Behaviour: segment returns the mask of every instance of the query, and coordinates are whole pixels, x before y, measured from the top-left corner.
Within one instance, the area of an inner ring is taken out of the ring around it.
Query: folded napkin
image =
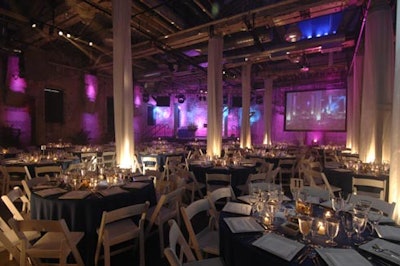
[[[119,187],[112,187],[107,189],[101,190],[99,190],[98,193],[105,197],[108,196],[122,193],[126,193],[129,192]]]
[[[328,248],[327,248],[317,248],[316,250],[319,254],[329,266],[339,266],[348,265],[357,266],[372,265],[367,259],[362,256],[356,251],[353,249]]]
[[[149,185],[149,183],[139,182],[130,182],[128,183],[123,186],[124,188],[135,189],[140,189],[148,185]]]
[[[224,218],[224,220],[232,232],[234,233],[255,232],[259,232],[264,231],[264,229],[261,225],[257,223],[253,217],[227,217],[229,218]]]
[[[250,195],[245,195],[241,196],[239,196],[236,198],[248,204],[251,204],[250,197]]]
[[[67,192],[67,190],[56,187],[57,188],[52,188],[41,190],[35,192],[36,194],[42,197],[46,197],[63,193]]]
[[[68,192],[58,198],[61,199],[83,199],[87,197],[87,196],[91,194],[91,192],[90,191],[80,190],[75,190],[77,191],[72,191]]]
[[[400,228],[398,227],[391,226],[387,225],[377,225],[376,227],[376,231],[379,237],[382,238],[390,240],[400,241]]]
[[[361,249],[378,256],[390,261],[398,265],[400,265],[400,245],[378,238],[376,238],[358,247]],[[376,246],[379,246],[377,247],[383,250],[378,250],[377,251]]]
[[[251,211],[251,206],[246,204],[234,202],[227,202],[222,210],[226,212],[228,212],[245,215],[250,215]]]
[[[275,255],[287,261],[291,261],[296,255],[304,246],[304,244],[284,237],[273,233],[268,234],[264,235],[252,243],[253,245],[258,247]]]
[[[52,184],[39,184],[37,185],[36,185],[32,188],[35,190],[39,190],[53,188],[56,186]]]

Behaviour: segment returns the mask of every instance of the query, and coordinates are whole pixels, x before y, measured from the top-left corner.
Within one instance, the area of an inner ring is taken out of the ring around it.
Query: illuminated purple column
[[[95,142],[99,141],[101,136],[101,132],[98,114],[93,112],[88,112],[83,114],[82,121],[82,128],[86,130],[89,134],[90,139]],[[94,108],[97,99],[98,91],[98,84],[96,76],[89,74],[84,75],[85,85],[85,94],[87,101],[87,106],[90,110],[94,110]]]
[[[269,78],[270,79],[264,79],[264,84],[265,90],[263,103],[264,105],[264,135],[263,144],[268,144],[268,145],[272,143],[272,138],[271,134],[272,130],[272,100],[272,96],[273,80]]]
[[[251,84],[250,86],[251,80],[250,81],[251,75],[251,64],[247,64],[242,66],[242,122],[241,126],[240,147],[243,148],[251,148],[251,142],[250,121],[250,98]]]

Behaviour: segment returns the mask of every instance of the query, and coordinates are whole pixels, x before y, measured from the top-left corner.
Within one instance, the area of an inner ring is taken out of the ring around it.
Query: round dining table
[[[153,182],[151,180],[144,182],[135,182],[140,186],[122,186],[118,193],[103,196],[101,191],[91,193],[84,198],[77,198],[63,199],[62,196],[67,193],[63,193],[47,196],[43,196],[39,195],[41,190],[32,193],[31,198],[31,219],[42,219],[55,220],[64,219],[66,223],[71,231],[81,231],[85,233],[84,239],[79,243],[78,248],[86,265],[94,265],[94,256],[97,240],[97,235],[96,230],[100,224],[103,211],[109,211],[123,207],[144,202],[149,200],[151,206],[156,205],[156,196]]]
[[[301,234],[288,234],[280,225],[286,222],[283,217],[279,217],[280,221],[276,229],[272,231],[263,226],[265,230],[250,232],[245,232],[233,233],[225,219],[233,217],[244,217],[246,216],[230,212],[222,211],[219,218],[220,255],[227,266],[265,265],[332,265],[325,262],[322,258],[314,249],[317,248],[331,248],[324,242],[329,238],[325,235],[317,235],[313,237],[308,236],[311,242],[307,244],[289,261],[271,253],[257,246],[253,245],[255,241],[268,234],[272,234],[278,237],[282,237],[291,241],[301,241]],[[361,249],[353,240],[348,238],[341,225],[338,235],[334,240],[338,244],[333,248],[344,249],[349,249],[356,250],[361,256],[365,258],[373,265],[395,265],[391,261],[385,260],[366,251]],[[319,217],[328,211],[332,211],[331,209],[317,204],[313,204],[313,216]],[[378,239],[376,234],[371,234],[371,228],[369,225],[362,235],[366,242]],[[289,205],[293,207],[294,202],[288,202]],[[283,245],[280,249],[286,249]]]

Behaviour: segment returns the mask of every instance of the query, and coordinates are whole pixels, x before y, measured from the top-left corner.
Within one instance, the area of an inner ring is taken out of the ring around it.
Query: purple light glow
[[[25,93],[26,83],[25,79],[19,77],[19,71],[20,73],[19,66],[19,57],[15,56],[12,56],[8,57],[8,65],[7,69],[8,71],[7,78],[10,90],[16,92],[18,92]]]
[[[140,92],[140,87],[135,87],[134,90],[134,103],[136,107],[140,106],[142,103],[142,96]]]
[[[201,55],[201,53],[197,50],[188,50],[190,51],[185,51],[184,54],[190,57],[195,57]]]
[[[20,140],[21,144],[29,144],[31,139],[31,129],[30,127],[31,123],[31,119],[28,108],[13,108],[9,107],[11,108],[4,108],[2,113],[2,119],[5,123],[6,124],[16,129],[20,129],[21,133],[19,140]]]
[[[95,141],[95,142],[100,140],[100,134],[101,132],[100,125],[97,113],[93,114],[88,113],[84,113],[83,115],[82,122],[82,128],[88,132],[90,140]]]
[[[94,102],[96,101],[98,89],[97,77],[93,75],[87,74],[85,76],[85,84],[86,88],[85,89],[86,95],[89,100],[89,101]]]

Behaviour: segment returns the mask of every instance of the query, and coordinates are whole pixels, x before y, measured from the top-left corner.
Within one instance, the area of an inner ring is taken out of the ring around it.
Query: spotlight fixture
[[[186,99],[185,95],[181,94],[180,94],[175,97],[178,99],[178,103],[184,103]]]
[[[149,94],[147,93],[143,93],[142,98],[143,102],[148,103],[149,101]]]
[[[285,35],[285,40],[288,42],[296,42],[300,40],[302,35],[302,33],[299,28],[297,24],[295,23],[289,26]]]
[[[301,59],[299,64],[300,66],[300,71],[303,72],[308,72],[309,70],[309,68],[310,66],[305,54],[304,53]]]

